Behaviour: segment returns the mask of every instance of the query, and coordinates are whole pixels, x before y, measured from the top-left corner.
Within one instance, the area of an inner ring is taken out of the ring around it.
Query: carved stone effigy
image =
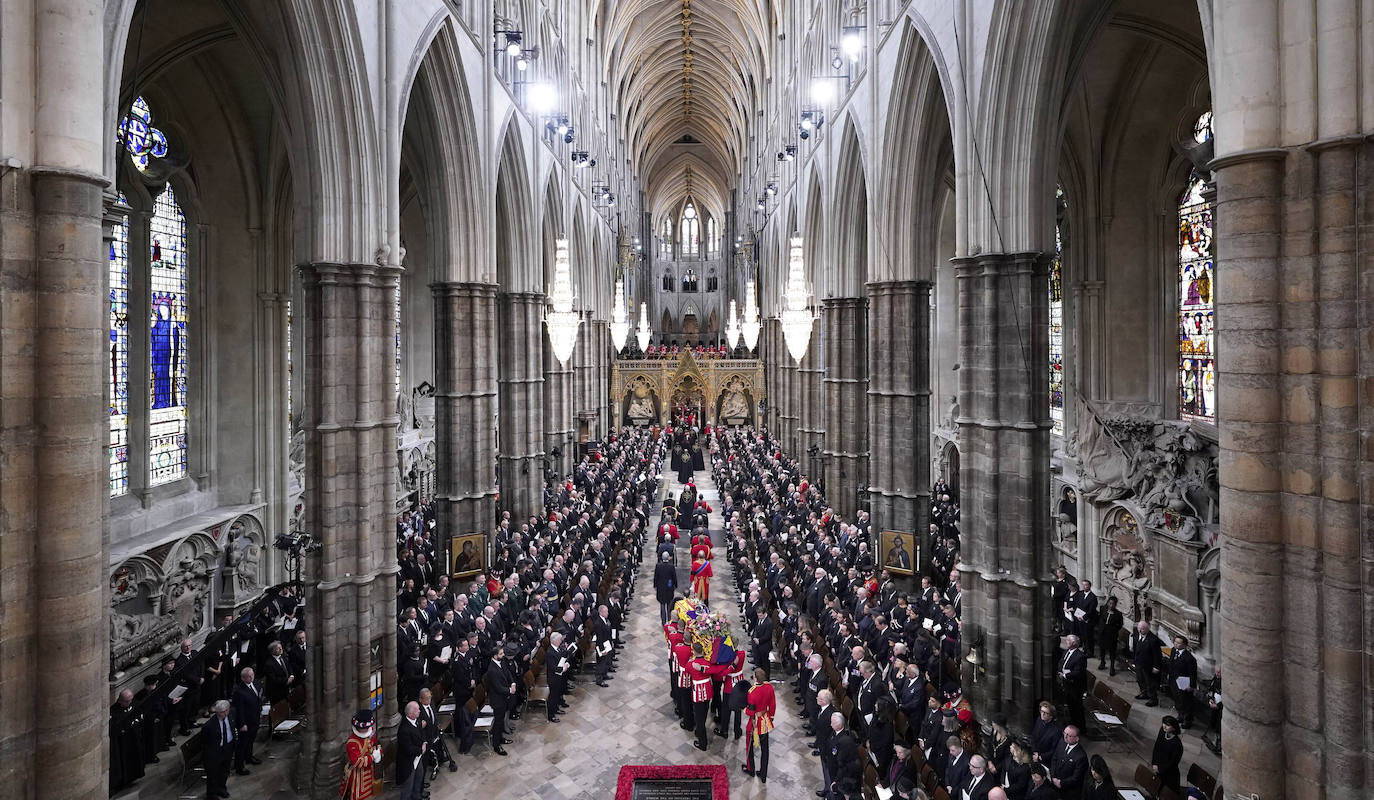
[[[214,609],[229,610],[256,599],[268,583],[264,529],[257,515],[230,509],[222,521],[200,530],[152,543],[138,552],[123,556],[110,572],[109,644],[111,677],[127,685],[134,678],[125,671],[156,669],[149,661],[161,653],[171,651],[182,638],[195,638],[210,629]]]
[[[1209,621],[1220,601],[1208,586],[1207,599],[1201,585],[1201,566],[1215,549],[1218,524],[1217,443],[1187,422],[1155,419],[1141,414],[1099,415],[1080,407],[1076,443],[1078,458],[1081,496],[1103,509],[1102,524],[1098,537],[1103,591],[1117,596],[1124,610],[1137,617],[1147,613],[1170,630],[1185,634],[1195,641],[1205,641],[1215,626]]]

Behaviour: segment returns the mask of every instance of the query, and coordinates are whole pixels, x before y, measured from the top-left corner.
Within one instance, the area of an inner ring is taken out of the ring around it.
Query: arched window
[[[114,497],[183,479],[187,474],[187,450],[190,431],[188,374],[190,310],[187,222],[174,187],[168,183],[149,189],[152,204],[131,217],[141,225],[138,231],[131,230],[131,218],[126,217],[115,229],[109,253],[110,395],[110,495]],[[152,165],[169,154],[168,139],[153,123],[154,115],[144,98],[137,97],[119,127],[117,139],[140,174],[153,175]],[[132,381],[146,380],[147,402],[131,406],[130,395],[143,399],[140,392],[131,392]],[[146,467],[131,475],[130,464],[141,463],[134,455],[146,455]],[[139,352],[143,365],[130,370],[130,352]],[[148,349],[145,357],[134,342],[145,342]],[[128,207],[128,199],[120,193],[120,206]]]
[[[188,424],[187,373],[187,288],[186,221],[170,183],[156,199],[150,225],[149,287],[150,291],[150,337],[149,486],[155,486],[185,477]]]
[[[708,219],[707,226],[707,250],[709,254],[713,256],[717,254],[719,250],[719,237],[718,224],[713,216]]]
[[[1055,253],[1049,277],[1049,372],[1050,415],[1052,423],[1052,434],[1064,436],[1065,372],[1063,337],[1063,232],[1062,217],[1067,205],[1062,187],[1056,187],[1056,196]]]
[[[681,226],[681,238],[680,251],[683,256],[697,255],[699,251],[699,221],[694,205],[689,200],[683,212]]]
[[[662,223],[659,241],[660,247],[660,257],[667,259],[672,259],[673,229],[671,218],[665,217]]]
[[[1207,197],[1208,181],[1194,168],[1179,202],[1178,276],[1179,290],[1179,413],[1182,418],[1214,422],[1216,418],[1216,370],[1214,340],[1215,305],[1215,266],[1213,258],[1213,226],[1212,207]],[[1195,125],[1194,138],[1200,144],[1211,138],[1211,112],[1206,112],[1200,117]]]
[[[109,251],[109,286],[110,362],[109,366],[110,426],[109,455],[111,497],[126,494],[129,488],[128,464],[129,448],[128,368],[129,350],[129,260],[128,256],[129,230],[128,216],[124,216],[115,228]],[[127,206],[127,200],[121,192],[119,199],[120,206]]]

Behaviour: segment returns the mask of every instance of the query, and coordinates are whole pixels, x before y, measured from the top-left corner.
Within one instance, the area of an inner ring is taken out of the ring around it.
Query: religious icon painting
[[[452,536],[450,544],[450,576],[455,579],[470,577],[485,570],[485,553],[486,535],[481,533]]]
[[[917,562],[915,539],[914,533],[885,530],[880,533],[880,557],[883,568],[894,574],[911,576],[914,571],[914,566]]]

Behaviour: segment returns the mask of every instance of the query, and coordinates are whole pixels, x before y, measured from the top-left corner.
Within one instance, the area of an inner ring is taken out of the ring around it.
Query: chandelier
[[[814,321],[816,316],[808,307],[810,296],[805,282],[802,240],[799,236],[792,236],[790,242],[789,267],[788,280],[784,297],[784,310],[782,314],[782,325],[786,347],[796,362],[800,362],[806,353]]]
[[[740,321],[737,315],[736,301],[732,299],[729,303],[729,308],[728,321],[726,329],[726,343],[732,348],[737,346],[742,336],[742,330],[740,326]]]
[[[641,351],[647,351],[647,349],[652,332],[647,321],[647,303],[641,302],[638,325],[636,332],[636,336],[637,342]]]
[[[757,306],[754,281],[750,280],[746,284],[746,293],[743,317],[741,325],[741,333],[744,343],[749,350],[753,350],[757,342],[760,331],[760,323]]]
[[[627,342],[630,326],[625,305],[624,277],[617,277],[615,285],[614,301],[610,326],[613,343],[618,353],[623,350]]]
[[[557,239],[556,250],[554,283],[549,295],[552,310],[546,311],[545,322],[555,356],[565,366],[571,357],[575,348],[580,320],[578,315],[573,309],[574,294],[572,289],[567,239]]]

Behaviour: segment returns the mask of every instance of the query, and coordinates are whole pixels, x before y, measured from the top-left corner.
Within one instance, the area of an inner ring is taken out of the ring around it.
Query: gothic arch
[[[534,258],[535,234],[526,160],[518,126],[513,118],[508,121],[503,135],[496,180],[496,281],[504,292],[537,292],[543,290],[539,283],[539,259]]]
[[[837,198],[834,205],[835,255],[836,269],[827,271],[833,276],[826,295],[837,297],[863,297],[868,270],[868,254],[869,192],[861,143],[852,119],[845,125],[836,178],[836,186],[844,187],[845,198]]]

